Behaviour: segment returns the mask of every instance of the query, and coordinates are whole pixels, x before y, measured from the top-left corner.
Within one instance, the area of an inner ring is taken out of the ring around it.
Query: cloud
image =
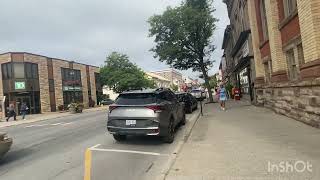
[[[0,52],[15,51],[24,51],[63,59],[72,60],[95,65],[102,65],[107,54],[113,51],[118,51],[128,54],[132,61],[145,70],[157,70],[169,67],[154,59],[152,53],[148,51],[154,45],[152,39],[148,37],[148,31],[149,27],[147,21],[150,16],[163,12],[167,6],[174,6],[180,4],[180,0],[56,0],[52,1],[36,0],[1,0],[0,7],[0,37],[1,41],[0,48]],[[214,4],[217,10],[214,15],[220,19],[217,30],[214,43],[218,48],[213,58],[219,61],[222,54],[220,50],[222,41],[221,33],[225,27],[227,22],[227,12],[225,7],[221,0],[216,0]],[[192,76],[197,75],[189,71],[184,74]]]

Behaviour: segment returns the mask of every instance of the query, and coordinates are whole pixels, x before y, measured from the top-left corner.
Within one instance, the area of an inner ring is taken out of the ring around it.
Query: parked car
[[[103,105],[110,105],[114,103],[114,101],[110,99],[103,99],[105,100],[101,100],[100,103]]]
[[[184,110],[184,103],[178,101],[175,94],[169,89],[160,88],[158,89],[136,90],[121,93],[115,101],[115,104],[109,106],[107,128],[110,133],[113,134],[114,139],[118,141],[122,141],[126,139],[127,135],[135,135],[158,136],[162,137],[163,141],[171,144],[174,140],[175,132],[176,127],[180,124],[184,125],[186,122],[186,118]]]
[[[190,92],[192,96],[194,96],[199,102],[199,100],[203,100],[205,97],[205,93],[203,91],[196,89],[195,89]]]
[[[9,151],[11,147],[13,142],[12,138],[8,138],[6,134],[7,133],[4,133],[0,132],[0,159]]]
[[[187,113],[191,113],[198,108],[198,102],[196,98],[189,93],[176,93],[176,95],[178,99],[180,102],[184,102],[185,104],[185,112]]]

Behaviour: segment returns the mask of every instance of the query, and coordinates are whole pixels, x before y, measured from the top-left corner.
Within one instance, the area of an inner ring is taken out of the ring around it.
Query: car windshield
[[[119,96],[116,101],[116,104],[121,105],[136,105],[151,104],[156,102],[156,95],[151,93],[137,93],[133,94],[123,94],[119,95]]]

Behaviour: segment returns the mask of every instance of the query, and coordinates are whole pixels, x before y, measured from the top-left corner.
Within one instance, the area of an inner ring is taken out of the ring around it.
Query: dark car
[[[113,134],[115,140],[122,141],[126,139],[127,135],[135,135],[158,136],[163,138],[164,142],[171,143],[174,141],[174,136],[177,125],[186,123],[186,118],[184,110],[184,103],[178,101],[175,94],[169,89],[160,88],[158,89],[137,90],[124,92],[119,95],[114,104],[109,106],[107,128],[110,133]]]
[[[196,98],[189,93],[176,93],[176,95],[178,99],[180,102],[184,102],[185,104],[185,112],[187,113],[191,113],[198,108],[198,102]]]
[[[114,101],[110,99],[104,99],[103,101],[102,99],[100,103],[103,105],[110,105],[114,103]]]

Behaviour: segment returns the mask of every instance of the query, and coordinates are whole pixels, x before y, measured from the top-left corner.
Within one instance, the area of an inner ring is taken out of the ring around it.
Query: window
[[[15,63],[14,66],[14,77],[18,79],[22,79],[25,78],[25,71],[24,64],[22,63]]]
[[[32,64],[30,63],[26,63],[25,66],[26,78],[31,79],[33,75],[32,68]]]
[[[289,76],[291,80],[296,80],[298,77],[298,69],[297,64],[295,60],[294,51],[293,49],[290,50],[286,52],[286,53],[288,68],[289,72]]]
[[[298,58],[299,64],[301,65],[305,63],[304,57],[304,53],[302,44],[301,42],[298,46],[297,44]]]
[[[3,64],[2,67],[2,78],[4,79],[8,79],[8,72],[7,65],[9,64]]]
[[[285,17],[288,17],[294,13],[294,12],[297,8],[297,0],[283,0],[284,7],[284,11]]]
[[[133,94],[127,93],[129,94],[122,94],[117,98],[116,103],[120,105],[138,105],[151,104],[156,102],[156,95],[152,93],[131,93]]]
[[[36,64],[32,64],[32,77],[33,79],[37,79],[38,77],[38,65]]]
[[[265,0],[260,0],[260,9],[261,21],[262,25],[263,37],[263,41],[269,40],[268,39],[268,29],[267,20],[266,11],[265,4]]]

